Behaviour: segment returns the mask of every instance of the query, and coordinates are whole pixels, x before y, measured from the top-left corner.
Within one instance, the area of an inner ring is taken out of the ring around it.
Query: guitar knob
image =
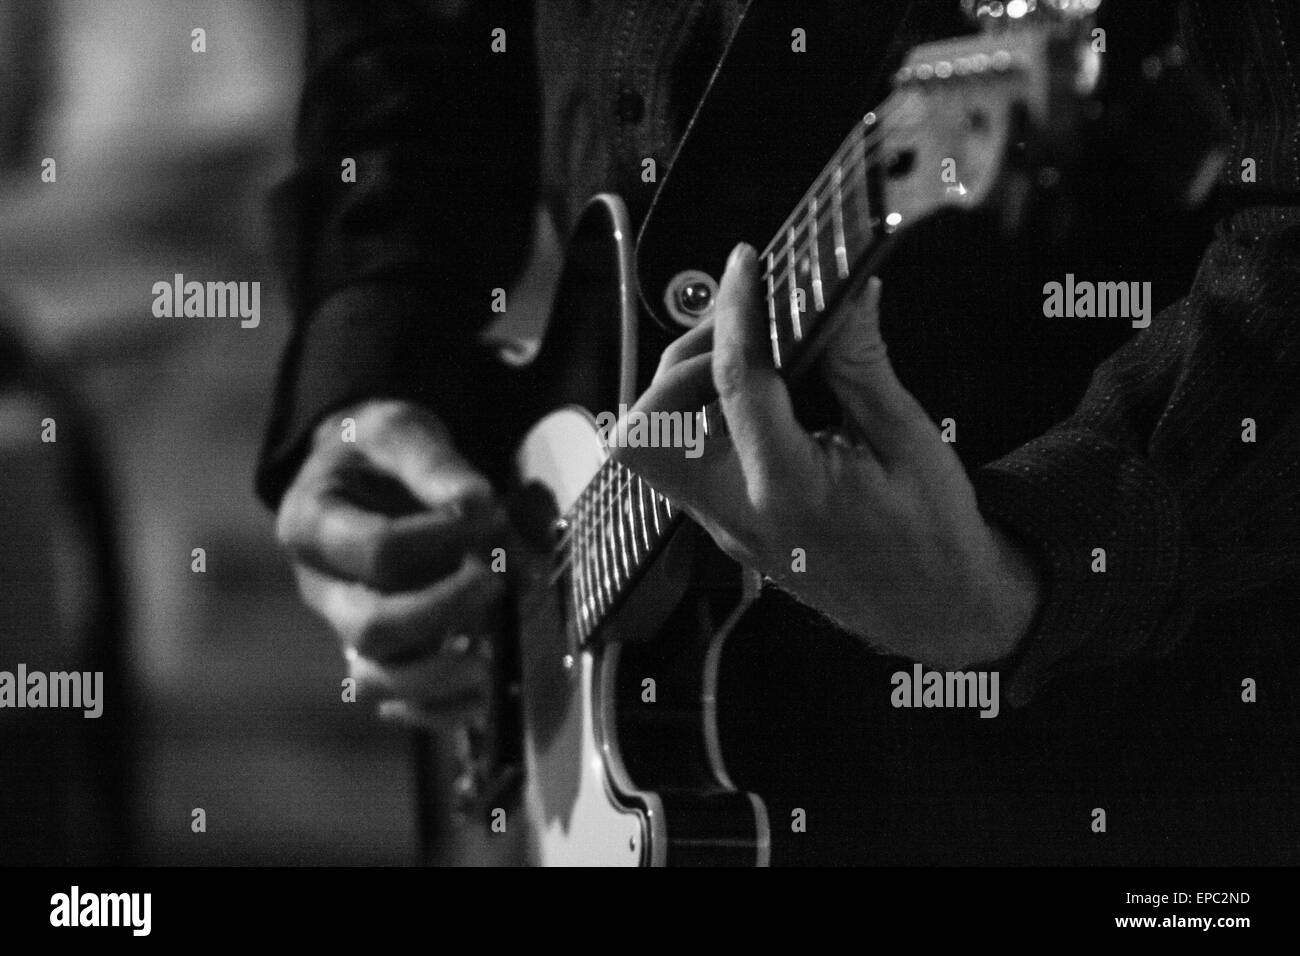
[[[701,322],[712,307],[718,291],[718,284],[711,276],[696,270],[686,270],[673,277],[666,289],[664,299],[667,312],[677,324],[685,328],[693,328]]]

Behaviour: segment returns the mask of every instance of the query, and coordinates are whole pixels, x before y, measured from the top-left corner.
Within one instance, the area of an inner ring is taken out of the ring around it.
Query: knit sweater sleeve
[[[1263,207],[1244,211],[1225,223],[1204,258],[1192,290],[1098,368],[1075,414],[1044,435],[977,471],[973,478],[983,513],[1037,549],[1046,565],[1045,595],[1037,620],[1010,663],[1004,682],[1011,705],[1025,704],[1050,682],[1064,675],[1172,649],[1205,604],[1276,586],[1300,572],[1300,320],[1300,209]]]

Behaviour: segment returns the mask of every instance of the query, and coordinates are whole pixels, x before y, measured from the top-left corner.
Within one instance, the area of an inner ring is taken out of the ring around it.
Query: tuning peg
[[[1077,19],[1090,16],[1099,8],[1101,0],[962,0],[961,8],[970,21],[982,27],[1004,25],[1034,17],[1050,16],[1060,19]]]

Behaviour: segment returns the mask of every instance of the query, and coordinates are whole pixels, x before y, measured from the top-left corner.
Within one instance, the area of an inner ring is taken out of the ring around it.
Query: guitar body
[[[587,639],[582,639],[565,570],[556,575],[556,519],[570,512],[608,457],[594,415],[633,401],[668,338],[639,314],[632,264],[631,231],[620,199],[603,194],[591,200],[571,240],[545,343],[525,375],[532,400],[548,411],[528,434],[517,453],[519,526],[524,540],[511,551],[517,599],[519,690],[528,860],[543,865],[764,864],[768,853],[766,811],[759,797],[735,791],[725,771],[714,720],[716,666],[728,625],[751,593],[740,570],[721,556],[694,526],[683,522],[661,545],[632,592]]]

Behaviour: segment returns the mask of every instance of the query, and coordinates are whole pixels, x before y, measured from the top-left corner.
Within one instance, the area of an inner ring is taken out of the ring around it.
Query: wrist
[[[992,622],[989,660],[1001,660],[1014,654],[1032,629],[1043,601],[1045,578],[1039,557],[1035,551],[994,523],[988,523],[993,558],[990,591]]]

